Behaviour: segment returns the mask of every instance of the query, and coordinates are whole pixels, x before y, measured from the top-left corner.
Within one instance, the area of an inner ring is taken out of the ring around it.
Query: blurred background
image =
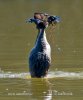
[[[5,71],[14,71],[19,72],[23,71],[27,72],[28,70],[28,59],[29,53],[31,49],[34,45],[36,38],[37,34],[37,30],[34,24],[26,23],[26,19],[32,17],[33,17],[34,12],[45,12],[52,15],[57,15],[61,17],[61,22],[53,29],[49,27],[50,28],[46,29],[47,37],[52,49],[52,64],[50,70],[55,70],[60,69],[64,70],[64,68],[69,71],[73,70],[74,71],[78,70],[78,71],[82,69],[83,63],[83,18],[83,0],[0,0],[0,68],[4,70]]]

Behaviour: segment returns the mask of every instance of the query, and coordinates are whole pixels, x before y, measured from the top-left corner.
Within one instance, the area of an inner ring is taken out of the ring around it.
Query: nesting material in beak
[[[51,15],[49,15],[45,13],[36,13],[38,12],[34,13],[34,17],[27,20],[26,22],[30,22],[33,23],[33,22],[37,25],[42,22],[47,24],[48,22],[48,26],[51,25],[53,25],[51,26],[55,25],[61,21],[61,18],[58,16],[53,15],[55,16]]]

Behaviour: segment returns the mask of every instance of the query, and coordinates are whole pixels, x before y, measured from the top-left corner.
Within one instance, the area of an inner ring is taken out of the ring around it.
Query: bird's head
[[[58,16],[53,16],[52,14],[52,16],[45,13],[34,13],[34,17],[27,20],[27,22],[34,23],[36,24],[37,29],[44,29],[51,25],[56,24],[59,22],[60,22],[60,17]]]

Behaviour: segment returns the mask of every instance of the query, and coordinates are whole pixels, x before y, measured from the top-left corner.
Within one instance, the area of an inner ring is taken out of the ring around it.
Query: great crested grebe
[[[59,22],[59,20],[60,18],[56,16],[51,16],[45,13],[34,13],[34,18],[29,19],[28,22],[32,22],[30,23],[34,22],[36,25],[37,30],[38,28],[38,35],[36,40],[35,45],[32,49],[29,56],[29,68],[31,76],[31,77],[42,78],[40,77],[45,77],[47,74],[49,67],[51,63],[51,48],[47,40],[45,30],[49,25],[55,23]]]

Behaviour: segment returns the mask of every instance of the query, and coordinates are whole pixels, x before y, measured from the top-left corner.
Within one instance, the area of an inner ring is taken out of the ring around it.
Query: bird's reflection
[[[31,79],[30,81],[29,88],[29,92],[32,94],[30,98],[31,100],[35,99],[33,100],[41,100],[39,99],[46,100],[52,100],[52,84],[48,81],[50,80],[44,79]]]

